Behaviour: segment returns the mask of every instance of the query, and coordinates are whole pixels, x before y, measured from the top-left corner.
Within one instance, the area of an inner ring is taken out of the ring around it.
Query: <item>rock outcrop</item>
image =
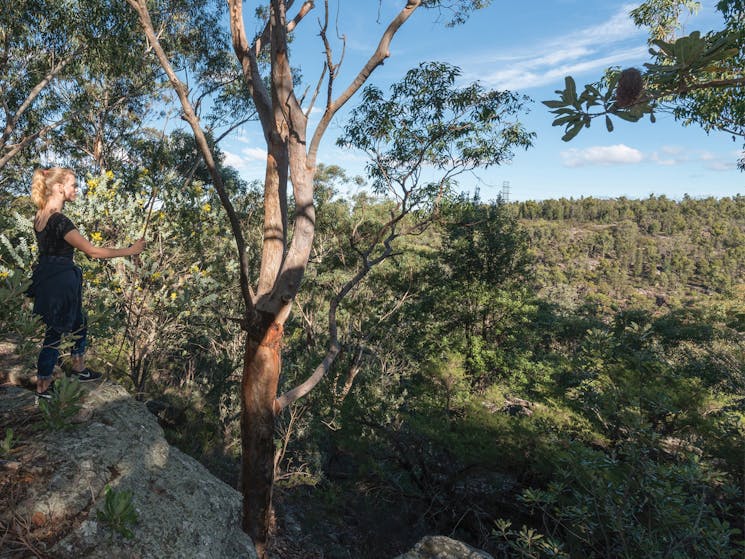
[[[427,536],[418,542],[413,549],[404,554],[397,557],[396,559],[493,559],[493,557],[485,552],[474,548],[462,542],[443,536]]]
[[[0,472],[4,477],[3,490],[14,491],[15,498],[1,506],[0,521],[6,528],[11,527],[45,555],[57,558],[204,558],[256,558],[250,538],[240,528],[241,498],[239,493],[213,476],[198,462],[167,443],[156,420],[143,404],[132,399],[123,388],[109,382],[102,382],[86,390],[83,408],[72,428],[64,431],[25,429],[10,456],[13,471]],[[132,528],[135,537],[125,539],[100,520],[106,486],[115,491],[131,491],[138,520]],[[23,417],[39,415],[32,391],[7,385],[0,388],[0,418],[4,424],[20,425]],[[29,534],[48,534],[33,541]]]

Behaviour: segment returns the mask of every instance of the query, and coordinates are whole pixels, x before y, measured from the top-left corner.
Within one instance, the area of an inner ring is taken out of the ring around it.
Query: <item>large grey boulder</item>
[[[34,473],[21,501],[15,504],[13,511],[0,511],[0,521],[9,523],[9,515],[15,514],[37,526],[46,523],[59,523],[70,528],[46,553],[54,558],[158,559],[167,558],[240,559],[257,557],[249,537],[240,529],[241,498],[239,493],[213,476],[198,462],[167,443],[157,422],[142,403],[136,402],[119,385],[103,382],[86,390],[84,406],[74,427],[66,431],[40,431],[30,440],[24,441],[25,450],[20,468]],[[107,485],[116,491],[131,490],[139,521],[133,526],[134,538],[125,539],[99,520],[98,514],[102,509]],[[0,395],[0,412],[4,415],[33,411],[33,392],[19,388],[4,386]]]
[[[485,552],[474,548],[462,542],[443,536],[428,536],[423,538],[417,543],[413,549],[394,559],[493,559],[493,557]]]

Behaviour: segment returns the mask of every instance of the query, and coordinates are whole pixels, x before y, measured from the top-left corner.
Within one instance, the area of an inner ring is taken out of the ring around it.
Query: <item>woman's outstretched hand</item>
[[[138,240],[129,247],[132,255],[139,255],[144,250],[146,243],[145,238],[141,238]]]

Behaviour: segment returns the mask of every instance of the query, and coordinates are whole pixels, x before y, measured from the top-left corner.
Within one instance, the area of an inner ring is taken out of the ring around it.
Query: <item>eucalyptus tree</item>
[[[564,141],[570,141],[584,128],[589,127],[593,119],[603,117],[608,131],[614,130],[612,116],[634,123],[647,115],[654,122],[655,112],[667,111],[685,125],[698,124],[707,131],[718,130],[732,135],[733,139],[745,139],[745,3],[741,0],[721,0],[715,5],[724,18],[724,28],[703,33],[696,31],[677,37],[681,16],[687,11],[696,11],[700,3],[693,0],[648,0],[629,12],[636,26],[648,28],[651,60],[644,64],[644,72],[631,68],[621,71],[617,68],[610,69],[599,83],[587,84],[581,92],[572,77],[566,77],[564,90],[557,90],[560,99],[543,101],[556,116],[553,125],[565,127]],[[745,157],[739,161],[740,170],[745,170]]]
[[[75,146],[91,157],[95,163],[102,165],[106,158],[107,121],[113,120],[115,114],[124,115],[124,127],[131,128],[134,114],[143,112],[135,103],[142,103],[143,94],[152,94],[155,82],[142,66],[140,54],[130,51],[129,46],[137,36],[131,33],[132,15],[114,2],[29,0],[14,2],[4,1],[0,14],[0,40],[4,46],[0,66],[0,96],[4,115],[3,130],[0,140],[0,170],[25,150],[50,151],[59,157],[75,151]]]
[[[333,118],[389,56],[391,42],[402,26],[420,9],[433,9],[450,15],[449,24],[465,22],[470,13],[489,4],[488,0],[397,0],[398,9],[392,14],[367,60],[341,91],[336,91],[341,57],[336,57],[329,36],[329,22],[336,20],[326,0],[319,19],[320,61],[324,70],[307,100],[297,88],[289,46],[290,35],[307,26],[305,22],[317,4],[313,1],[274,0],[252,4],[262,21],[254,38],[247,36],[243,0],[228,0],[228,18],[234,52],[243,75],[243,84],[253,101],[267,149],[264,196],[263,247],[260,262],[249,262],[241,222],[223,185],[218,168],[194,106],[194,99],[161,41],[166,35],[158,32],[162,24],[161,15],[146,0],[127,0],[138,15],[148,43],[167,75],[181,103],[184,119],[189,123],[231,225],[240,264],[239,284],[245,307],[242,325],[247,334],[242,385],[242,478],[244,498],[244,528],[252,537],[260,553],[264,555],[270,522],[273,479],[273,441],[275,418],[279,412],[313,387],[333,363],[336,353],[332,347],[306,382],[282,395],[277,395],[281,368],[280,349],[288,319],[312,250],[316,219],[313,201],[313,178],[316,170],[319,146]],[[382,3],[366,3],[371,24],[391,7]],[[322,105],[320,120],[314,130],[309,130],[309,115],[319,98]],[[291,184],[293,204],[288,203]]]
[[[0,138],[0,170],[13,157],[38,138],[42,138],[62,122],[58,109],[63,101],[60,94],[50,84],[66,73],[75,60],[79,46],[64,37],[72,20],[72,14],[63,7],[55,9],[54,3],[41,0],[14,2],[3,0],[0,12],[0,41],[3,47],[0,57],[0,98],[4,115],[3,129]]]
[[[91,170],[147,167],[152,158],[140,150],[154,134],[160,140],[166,130],[159,131],[168,108],[170,88],[161,68],[145,55],[149,48],[137,24],[137,17],[125,3],[109,0],[73,0],[62,2],[43,0],[0,0],[0,100],[3,120],[0,135],[0,168],[3,172],[3,187],[13,174],[29,173],[28,169],[46,157],[68,166]],[[239,71],[231,61],[230,44],[226,34],[215,29],[206,2],[173,2],[168,13],[172,15],[158,31],[178,69],[200,83],[204,91],[214,90],[241,77]],[[232,115],[210,110],[240,103],[239,96],[229,91],[203,109],[215,136],[233,124]]]
[[[420,236],[431,224],[442,221],[443,208],[450,207],[460,175],[510,161],[516,149],[531,147],[534,134],[525,130],[519,119],[526,99],[507,91],[487,90],[478,83],[459,85],[460,69],[444,63],[430,62],[409,70],[402,80],[392,85],[389,95],[371,84],[364,89],[361,103],[353,110],[337,144],[363,151],[368,158],[367,171],[374,192],[388,202],[381,216],[371,219],[363,214],[353,220],[346,240],[345,265],[354,265],[355,273],[334,291],[328,310],[328,356],[336,356],[342,347],[337,335],[336,314],[343,299],[364,280],[375,267],[394,256],[405,257],[411,236]],[[381,314],[387,318],[401,305],[400,292]],[[501,270],[506,276],[510,271],[505,263]],[[352,379],[347,379],[344,386],[347,393]],[[490,281],[501,281],[501,277],[493,274]],[[503,243],[505,253],[514,247]],[[377,296],[375,285],[367,290]],[[319,367],[314,375],[323,374]],[[510,253],[502,258],[512,260]],[[312,386],[313,376],[306,384]]]

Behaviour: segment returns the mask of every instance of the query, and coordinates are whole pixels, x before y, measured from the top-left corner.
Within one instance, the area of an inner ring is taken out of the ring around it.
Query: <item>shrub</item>
[[[80,403],[82,396],[83,390],[79,382],[75,379],[70,379],[64,377],[55,383],[55,388],[52,394],[52,398],[48,400],[42,399],[39,400],[39,408],[46,427],[53,430],[58,430],[70,428],[70,420],[79,412],[82,407]]]
[[[654,434],[645,431],[610,455],[573,444],[555,465],[557,474],[546,489],[530,489],[523,492],[521,502],[537,513],[551,538],[562,542],[571,557],[603,558],[620,557],[653,559],[695,557],[741,558],[745,548],[737,539],[741,531],[728,522],[742,512],[734,510],[741,501],[740,490],[724,483],[724,476],[706,467],[694,455],[679,462],[665,462],[656,458],[649,448],[654,448]]]
[[[134,525],[138,520],[138,516],[133,505],[133,492],[124,490],[122,491],[116,491],[107,486],[105,492],[105,497],[103,509],[96,514],[98,519],[125,538],[132,538],[134,535],[130,527]]]

